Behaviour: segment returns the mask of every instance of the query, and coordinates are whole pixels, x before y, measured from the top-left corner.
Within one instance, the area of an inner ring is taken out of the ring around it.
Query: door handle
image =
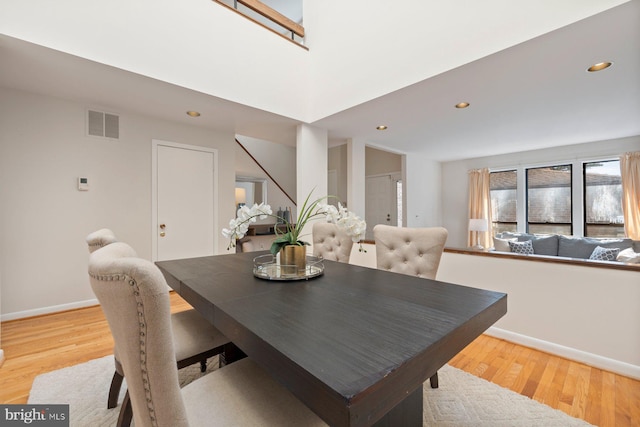
[[[159,227],[160,229],[164,230],[166,227],[167,226],[163,223],[164,224],[160,224]]]

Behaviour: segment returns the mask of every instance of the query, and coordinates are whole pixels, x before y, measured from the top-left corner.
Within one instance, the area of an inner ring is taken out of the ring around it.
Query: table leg
[[[234,344],[230,342],[224,346],[224,350],[219,356],[219,367],[222,367],[228,364],[232,363],[248,356]]]
[[[397,427],[401,426],[406,427],[421,427],[423,424],[423,388],[420,386],[397,405],[382,418],[372,426],[377,427]]]

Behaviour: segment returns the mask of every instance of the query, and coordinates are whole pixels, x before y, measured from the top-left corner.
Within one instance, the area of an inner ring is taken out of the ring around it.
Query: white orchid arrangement
[[[248,231],[250,224],[255,223],[258,219],[265,219],[270,216],[284,223],[285,231],[280,231],[276,226],[275,231],[277,237],[270,248],[271,254],[276,255],[285,245],[310,245],[307,242],[300,240],[300,234],[306,224],[310,219],[324,216],[327,222],[334,223],[348,234],[355,243],[360,243],[359,251],[365,251],[360,242],[364,237],[366,229],[366,222],[353,213],[349,211],[338,202],[338,207],[320,202],[329,197],[323,197],[309,203],[311,192],[300,210],[297,222],[292,224],[284,218],[274,215],[270,205],[262,203],[255,204],[251,207],[243,206],[238,209],[236,218],[230,220],[229,227],[222,230],[222,235],[230,240],[228,250],[235,246],[236,240],[244,237]]]

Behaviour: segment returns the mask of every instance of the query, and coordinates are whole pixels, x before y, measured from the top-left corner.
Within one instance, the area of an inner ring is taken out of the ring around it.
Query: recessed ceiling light
[[[457,104],[456,103],[455,108],[461,109],[469,107],[471,105],[467,102],[461,102]]]
[[[612,64],[612,62],[602,62],[593,65],[586,70],[589,72],[595,72],[603,70],[611,66]]]
[[[385,125],[380,125],[375,128],[378,130],[386,130],[388,127]]]
[[[199,117],[201,115],[200,113],[196,111],[190,111],[192,110],[188,111],[187,110],[186,114],[191,117]]]

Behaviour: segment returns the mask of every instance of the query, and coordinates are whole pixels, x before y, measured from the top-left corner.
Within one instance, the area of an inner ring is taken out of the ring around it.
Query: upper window
[[[527,232],[534,234],[551,234],[572,235],[572,165],[564,165],[526,169],[527,195]]]
[[[622,210],[622,188],[620,164],[620,160],[607,161],[584,163],[584,222],[585,236],[596,237],[624,237],[624,218]]]
[[[501,233],[506,231],[517,232],[517,170],[508,171],[492,172],[490,175],[490,191],[493,226],[494,233]]]

